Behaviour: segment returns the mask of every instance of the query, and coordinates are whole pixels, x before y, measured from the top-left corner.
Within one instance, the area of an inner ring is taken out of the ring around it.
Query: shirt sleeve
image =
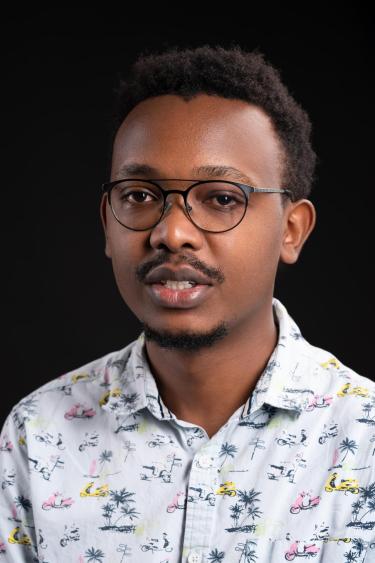
[[[15,563],[41,562],[37,554],[36,538],[31,498],[30,479],[26,438],[23,429],[22,418],[18,413],[16,404],[7,417],[0,434],[0,562]]]

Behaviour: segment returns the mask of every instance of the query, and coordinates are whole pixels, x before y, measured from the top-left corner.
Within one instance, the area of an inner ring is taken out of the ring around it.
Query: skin
[[[193,225],[184,212],[183,199],[178,193],[167,197],[174,204],[155,227],[147,231],[130,231],[114,219],[105,193],[100,204],[100,213],[105,235],[105,254],[111,259],[117,286],[126,304],[147,329],[145,344],[146,355],[164,403],[180,419],[201,426],[211,438],[236,410],[244,404],[266,366],[278,340],[278,328],[273,316],[272,303],[275,279],[279,261],[289,264],[295,263],[316,222],[316,210],[311,202],[305,198],[282,207],[280,194],[252,194],[248,210],[243,220],[235,229],[222,233],[205,232]],[[193,174],[191,168],[206,164],[234,166],[252,179],[253,186],[280,188],[283,163],[281,146],[270,119],[262,109],[244,101],[200,94],[188,102],[175,95],[162,95],[142,101],[128,114],[117,133],[113,148],[111,180],[119,179],[119,167],[135,160],[158,168],[157,178],[188,178],[194,181],[203,178]],[[200,305],[187,309],[172,309],[154,305],[143,282],[146,272],[158,265],[170,262],[177,264],[181,261],[207,273],[214,284],[210,297]],[[166,181],[161,185],[168,189],[186,189],[190,182]]]

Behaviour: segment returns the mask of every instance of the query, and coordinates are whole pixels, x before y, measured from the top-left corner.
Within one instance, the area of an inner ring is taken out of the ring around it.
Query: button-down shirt
[[[0,438],[0,553],[6,562],[37,561],[41,562],[176,563],[270,563],[313,558],[316,563],[375,562],[375,383],[344,365],[334,354],[312,345],[306,340],[283,304],[273,297],[273,310],[278,329],[278,342],[252,393],[211,439],[201,426],[179,419],[163,402],[146,356],[144,332],[130,344],[48,382],[17,402],[7,417]]]

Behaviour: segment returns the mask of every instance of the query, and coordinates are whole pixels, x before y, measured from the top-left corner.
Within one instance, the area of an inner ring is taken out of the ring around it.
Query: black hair
[[[317,157],[311,145],[311,123],[307,113],[295,100],[281,81],[280,72],[265,60],[265,55],[256,48],[250,53],[236,44],[229,47],[217,46],[213,47],[206,44],[195,48],[169,47],[161,53],[142,51],[133,63],[127,75],[119,78],[119,84],[115,89],[115,96],[110,135],[110,160],[116,134],[127,114],[140,102],[148,98],[165,94],[173,94],[181,96],[187,102],[200,93],[247,101],[262,108],[271,119],[281,145],[282,166],[281,183],[278,187],[288,189],[292,192],[292,201],[309,197],[315,179],[314,174]],[[286,204],[287,196],[281,201]]]

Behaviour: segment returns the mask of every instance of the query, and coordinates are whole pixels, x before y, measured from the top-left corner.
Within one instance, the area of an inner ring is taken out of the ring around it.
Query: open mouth
[[[166,287],[170,289],[178,290],[182,290],[187,289],[200,285],[193,281],[185,281],[165,280],[161,280],[159,283]]]
[[[146,286],[155,304],[169,308],[188,308],[196,306],[204,301],[214,286],[185,281],[181,282],[173,281],[162,281],[150,284]]]

